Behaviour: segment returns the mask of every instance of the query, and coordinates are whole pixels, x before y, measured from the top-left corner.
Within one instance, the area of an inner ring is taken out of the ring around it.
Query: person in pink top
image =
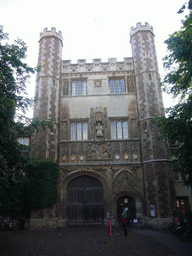
[[[112,212],[110,209],[108,213],[107,212],[107,216],[108,230],[108,234],[109,236],[113,236],[112,231],[112,225],[111,220],[112,216]]]

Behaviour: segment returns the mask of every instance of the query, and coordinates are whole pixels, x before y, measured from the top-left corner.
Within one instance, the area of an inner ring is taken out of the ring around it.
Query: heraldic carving
[[[100,142],[101,143],[97,142],[99,143],[93,143],[95,144],[89,143],[88,148],[87,160],[110,160],[111,158],[111,154],[110,143],[105,144]]]

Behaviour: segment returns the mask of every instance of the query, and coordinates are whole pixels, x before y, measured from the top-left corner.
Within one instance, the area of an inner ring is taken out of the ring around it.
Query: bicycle
[[[8,230],[7,229],[7,228],[11,230],[15,230],[14,231],[19,229],[19,221],[15,219],[12,219],[8,217],[6,217],[6,219],[5,217],[1,226],[1,230],[4,231]]]
[[[168,230],[173,233],[175,232],[176,228],[180,225],[180,221],[179,218],[173,219],[173,222],[169,223],[168,226]]]

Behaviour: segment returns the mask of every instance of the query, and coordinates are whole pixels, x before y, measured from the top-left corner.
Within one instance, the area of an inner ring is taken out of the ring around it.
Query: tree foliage
[[[4,27],[0,26],[0,160],[0,175],[12,176],[14,171],[14,175],[18,174],[22,168],[22,167],[25,162],[25,158],[21,154],[21,145],[18,144],[17,140],[17,136],[23,124],[15,121],[16,110],[20,110],[25,111],[28,106],[33,102],[24,95],[24,96],[21,95],[25,93],[26,87],[26,83],[31,73],[34,73],[34,69],[31,68],[23,61],[26,57],[26,52],[27,48],[24,42],[20,40],[16,40],[13,45],[6,42],[8,39],[8,34],[2,32]]]
[[[3,32],[3,26],[0,26],[0,215],[26,215],[23,205],[26,206],[27,198],[27,189],[26,185],[28,181],[24,175],[23,171],[26,165],[29,161],[23,153],[24,146],[18,143],[17,138],[20,136],[24,136],[25,132],[32,132],[34,128],[38,129],[39,126],[43,127],[44,129],[52,124],[52,120],[39,120],[36,118],[32,119],[26,118],[26,112],[32,105],[34,101],[27,96],[26,87],[30,77],[37,69],[29,67],[25,61],[26,58],[27,46],[22,40],[18,39],[11,44],[9,42],[8,34]]]
[[[192,64],[192,10],[192,0],[190,0],[187,7],[186,3],[177,13],[183,13],[186,8],[188,9],[188,13],[182,21],[182,26],[180,30],[173,33],[165,42],[167,44],[168,54],[164,59],[164,66],[168,71],[167,75],[166,75],[162,84],[164,90],[169,93],[175,98],[177,98],[178,102],[175,106],[166,109],[166,117],[160,117],[156,118],[160,133],[162,137],[168,139],[169,142],[178,144],[178,149],[171,153],[175,156],[174,170],[185,174],[185,184],[192,186]]]

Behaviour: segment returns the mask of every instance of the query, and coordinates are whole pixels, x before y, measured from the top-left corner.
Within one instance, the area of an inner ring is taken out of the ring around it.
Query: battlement
[[[137,23],[135,28],[133,27],[131,27],[130,32],[130,37],[134,34],[140,31],[149,31],[153,34],[154,34],[153,29],[153,27],[148,24],[150,23],[146,22],[145,23],[143,26],[140,21],[139,23]]]
[[[94,59],[93,58],[92,63],[88,63],[87,64],[86,59],[79,59],[76,64],[72,64],[71,61],[72,60],[63,60],[62,63],[62,72],[65,73],[69,73],[88,72],[93,72],[120,71],[125,71],[132,70],[133,68],[132,58],[125,57],[122,62],[117,62],[117,58],[110,58],[109,57],[108,62],[102,62],[102,59]]]
[[[63,41],[62,33],[61,31],[57,32],[56,29],[57,28],[52,27],[51,30],[49,30],[46,28],[44,28],[43,32],[40,33],[40,40],[44,37],[48,37],[52,36],[56,37],[62,41]]]

